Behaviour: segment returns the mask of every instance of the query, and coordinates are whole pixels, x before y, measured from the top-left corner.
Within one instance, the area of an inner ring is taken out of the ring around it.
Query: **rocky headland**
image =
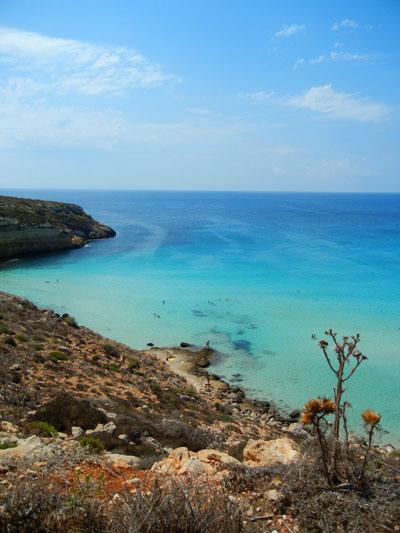
[[[115,236],[115,231],[111,228],[96,221],[79,206],[74,204],[12,197],[6,196],[0,196],[0,260],[10,259],[25,255],[81,247],[91,239],[101,239]]]

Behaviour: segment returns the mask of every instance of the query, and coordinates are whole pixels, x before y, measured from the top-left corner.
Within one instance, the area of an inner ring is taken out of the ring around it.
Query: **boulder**
[[[178,473],[180,474],[197,475],[203,474],[206,473],[205,465],[201,462],[199,458],[195,457],[190,457],[188,461],[182,466]]]
[[[117,454],[111,453],[105,453],[104,458],[112,463],[114,467],[121,468],[125,468],[132,467],[136,469],[140,469],[141,459],[138,457],[130,455]]]
[[[262,466],[267,466],[278,463],[283,464],[288,464],[296,461],[299,457],[299,450],[297,445],[293,440],[286,437],[266,441],[262,440],[249,440],[243,451],[244,465],[257,467]]]
[[[73,426],[71,429],[71,434],[73,438],[78,438],[82,436],[84,432],[81,427]]]
[[[7,458],[19,459],[23,459],[27,457],[31,457],[35,451],[42,449],[43,445],[42,440],[34,435],[25,439],[18,439],[16,442],[16,446],[0,450],[0,459]]]
[[[204,449],[197,452],[190,451],[185,447],[181,447],[172,451],[168,457],[154,464],[151,470],[165,474],[180,475],[187,474],[192,475],[205,474],[210,475],[223,474],[226,470],[228,465],[237,465],[241,463],[238,460],[221,451],[210,449]]]
[[[95,432],[104,432],[112,434],[116,428],[116,424],[112,421],[110,421],[105,424],[97,424],[97,426],[92,430],[87,430],[86,433],[88,435]]]
[[[8,421],[3,421],[0,421],[0,432],[8,433],[12,433],[14,434],[18,433],[19,429],[19,428],[10,422]]]
[[[289,415],[289,419],[293,421],[298,421],[300,419],[301,413],[298,409],[294,409]]]
[[[295,422],[293,422],[288,426],[287,431],[293,435],[299,437],[305,438],[309,437],[309,433],[305,430],[303,425],[299,423]]]

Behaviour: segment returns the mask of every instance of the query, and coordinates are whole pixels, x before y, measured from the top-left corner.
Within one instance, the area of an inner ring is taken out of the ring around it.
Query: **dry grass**
[[[64,490],[57,485],[49,485],[45,478],[19,484],[3,498],[0,516],[0,530],[8,533],[51,532],[146,533],[238,533],[243,531],[241,513],[237,506],[230,502],[227,495],[218,490],[210,491],[210,486],[188,480],[180,481],[168,480],[161,485],[156,481],[143,492],[138,491],[134,496],[128,490],[105,502],[96,496],[96,486],[85,481],[78,489]]]

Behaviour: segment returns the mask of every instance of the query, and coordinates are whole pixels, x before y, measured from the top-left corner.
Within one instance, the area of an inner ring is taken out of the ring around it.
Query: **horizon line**
[[[239,189],[156,189],[126,188],[88,188],[36,187],[0,187],[0,191],[60,191],[95,192],[132,192],[155,193],[172,193],[176,192],[183,193],[224,193],[269,194],[350,194],[400,194],[400,191],[336,191],[300,190],[275,190],[259,189],[255,190]]]

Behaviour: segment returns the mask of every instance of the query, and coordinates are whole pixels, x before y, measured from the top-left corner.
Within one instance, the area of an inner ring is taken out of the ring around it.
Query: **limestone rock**
[[[71,429],[71,433],[73,438],[80,438],[78,437],[82,436],[83,432],[82,428],[81,428],[77,426],[73,426]]]
[[[292,423],[288,426],[287,431],[295,436],[304,438],[309,437],[309,433],[305,430],[303,425],[299,423],[295,422],[293,423]]]
[[[0,458],[6,458],[23,459],[32,455],[34,452],[39,450],[43,445],[42,440],[36,436],[32,436],[25,439],[17,439],[17,446],[10,448],[5,449],[0,451]]]
[[[14,434],[18,433],[19,429],[19,428],[10,422],[8,421],[0,421],[0,432],[8,433],[12,433]]]
[[[297,444],[293,440],[286,437],[266,441],[262,440],[249,440],[243,452],[244,463],[249,466],[267,466],[278,463],[283,464],[288,464],[295,461],[299,458],[299,452]]]
[[[106,453],[104,456],[106,460],[108,460],[113,463],[114,466],[121,468],[132,467],[138,469],[140,468],[141,459],[135,456],[112,453]]]
[[[98,423],[95,429],[88,429],[86,432],[87,435],[97,432],[100,432],[113,433],[116,428],[116,426],[114,422],[110,421],[105,424]]]
[[[228,465],[237,464],[241,464],[238,460],[223,452],[211,449],[206,449],[195,452],[190,451],[185,447],[181,447],[172,451],[168,457],[154,464],[152,470],[157,472],[174,475],[178,475],[189,474],[193,475],[204,474],[211,475],[222,474]]]

